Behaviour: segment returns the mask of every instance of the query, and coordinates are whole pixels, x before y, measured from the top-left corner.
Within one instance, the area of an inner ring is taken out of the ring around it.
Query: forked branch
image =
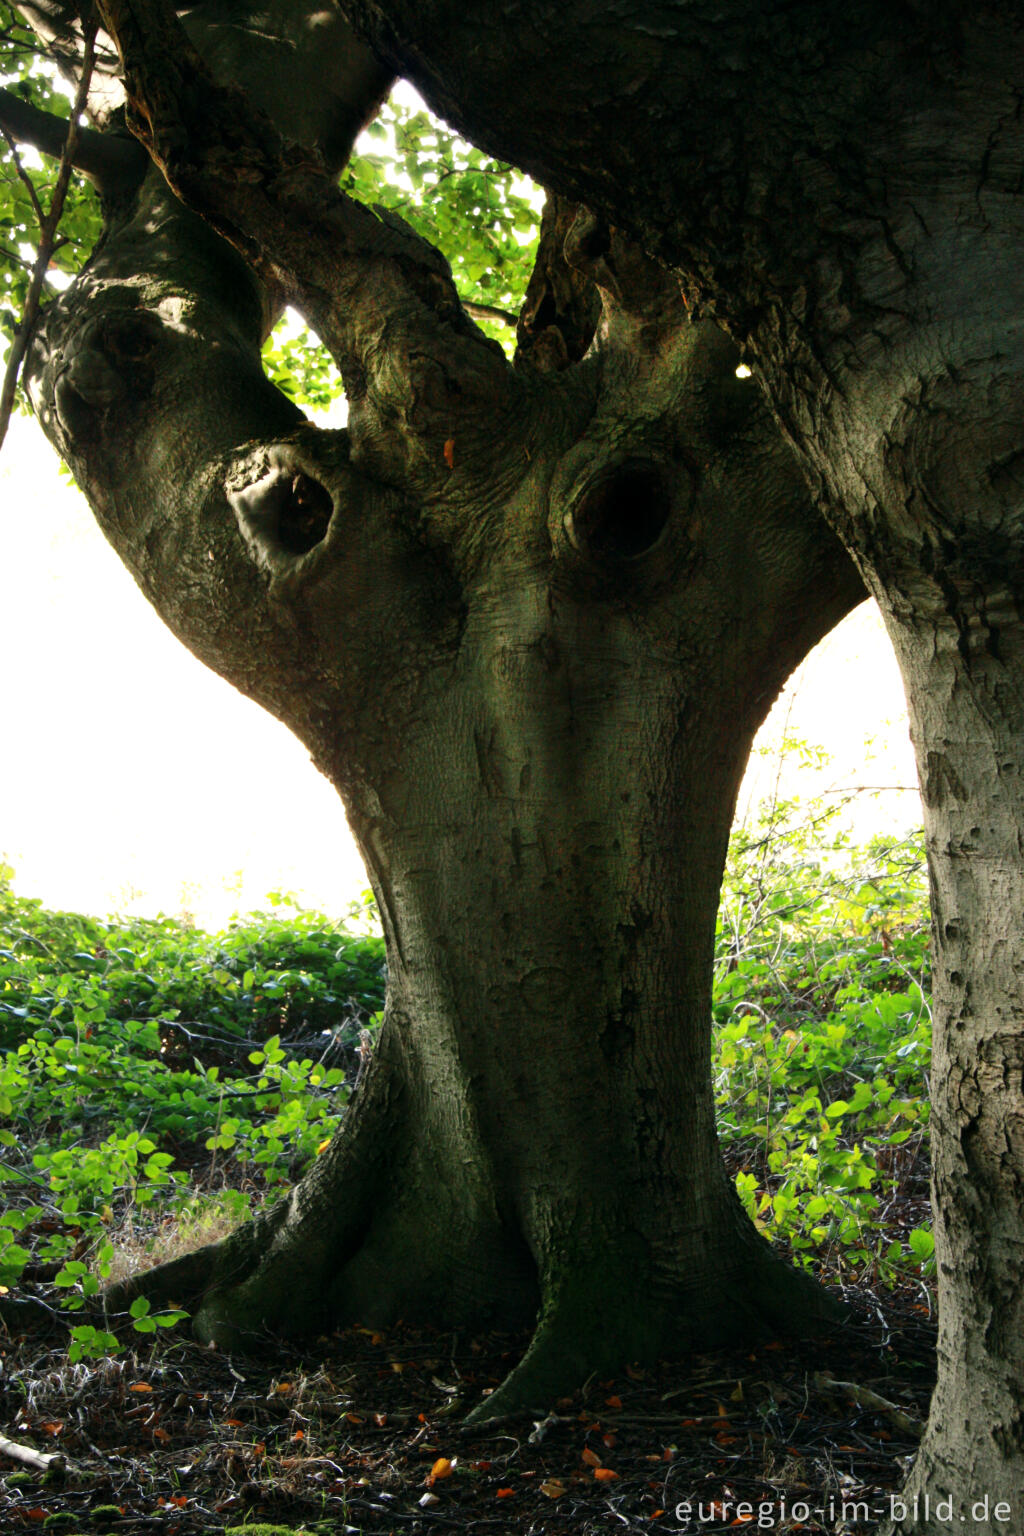
[[[312,324],[339,364],[353,410],[354,438],[401,437],[404,452],[417,441],[432,445],[419,464],[406,463],[403,479],[417,479],[422,490],[444,481],[446,465],[434,446],[451,434],[453,415],[495,410],[508,390],[509,370],[499,347],[485,338],[464,311],[444,257],[393,215],[365,208],[340,192],[320,155],[289,143],[237,88],[216,83],[168,5],[159,0],[104,0],[104,21],[124,60],[130,124],[162,170],[171,188],[241,252],[262,281],[281,288]]]

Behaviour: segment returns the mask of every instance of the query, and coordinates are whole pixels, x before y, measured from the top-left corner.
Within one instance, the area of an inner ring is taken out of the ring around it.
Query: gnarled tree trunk
[[[911,1490],[920,1496],[899,1531],[930,1534],[940,1498],[981,1534],[1008,1528],[995,1518],[973,1521],[975,1503],[1009,1503],[1019,1524],[1024,1473],[1024,1044],[1024,868],[1022,862],[1024,519],[1021,472],[1024,155],[1020,85],[1024,53],[1024,12],[1019,4],[809,3],[777,8],[746,0],[685,5],[506,6],[488,25],[486,50],[474,46],[477,18],[450,0],[343,0],[342,8],[390,61],[468,134],[624,226],[676,267],[693,304],[709,307],[737,339],[884,614],[906,681],[922,783],[935,913],[934,1183],[941,1328],[938,1389]]]
[[[112,217],[106,242],[37,336],[31,385],[35,406],[118,550],[172,628],[203,658],[288,723],[341,793],[369,867],[388,939],[389,997],[378,1054],[337,1138],[285,1202],[238,1235],[143,1281],[150,1291],[197,1302],[200,1331],[225,1342],[264,1328],[305,1330],[333,1319],[538,1322],[531,1351],[483,1412],[535,1405],[612,1362],[799,1326],[827,1313],[824,1294],[775,1258],[743,1214],[717,1151],[710,1081],[710,986],[715,912],[735,794],[753,734],[792,665],[863,593],[851,563],[823,524],[730,342],[710,324],[693,322],[674,278],[584,211],[566,234],[566,210],[551,204],[538,280],[552,285],[548,334],[526,334],[517,368],[464,315],[443,259],[394,219],[380,220],[341,198],[317,155],[282,147],[270,123],[208,78],[162,13],[112,2],[106,13],[125,57],[135,115],[168,179],[247,260],[179,205],[155,172]],[[257,350],[271,300],[284,293],[304,311],[339,360],[352,404],[347,432],[314,432],[261,377]]]

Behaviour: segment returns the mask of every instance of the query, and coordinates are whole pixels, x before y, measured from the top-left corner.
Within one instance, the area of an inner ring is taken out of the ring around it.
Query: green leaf
[[[934,1253],[934,1237],[931,1231],[926,1228],[921,1227],[912,1230],[908,1235],[909,1246],[917,1259],[923,1263],[932,1257]]]

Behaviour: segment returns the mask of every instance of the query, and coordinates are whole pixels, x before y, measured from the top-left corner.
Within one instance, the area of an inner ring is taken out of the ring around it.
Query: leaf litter
[[[228,1355],[168,1336],[112,1358],[69,1365],[61,1338],[11,1335],[0,1341],[0,1422],[10,1439],[66,1457],[66,1471],[0,1466],[0,1529],[106,1536],[158,1531],[168,1536],[213,1536],[245,1526],[253,1535],[414,1536],[433,1530],[492,1536],[593,1536],[614,1530],[678,1536],[685,1529],[711,1533],[758,1525],[735,1512],[772,1506],[778,1531],[867,1533],[877,1522],[837,1524],[827,1510],[862,1503],[880,1512],[901,1483],[917,1442],[906,1426],[926,1416],[935,1356],[932,1324],[910,1289],[903,1293],[847,1292],[853,1319],[822,1340],[787,1342],[628,1369],[557,1402],[543,1419],[504,1422],[466,1433],[459,1421],[508,1373],[528,1341],[499,1334],[471,1338],[408,1328],[346,1330],[304,1349],[267,1347],[259,1356]],[[701,1507],[700,1524],[675,1517],[680,1503]],[[852,1382],[864,1388],[861,1402],[833,1389]],[[793,1521],[786,1512],[806,1504],[810,1517]]]

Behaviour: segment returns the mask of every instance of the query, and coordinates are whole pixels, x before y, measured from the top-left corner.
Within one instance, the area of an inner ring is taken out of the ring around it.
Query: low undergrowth
[[[755,826],[734,833],[719,918],[714,997],[716,1094],[720,1135],[741,1196],[760,1229],[785,1242],[797,1259],[841,1278],[893,1285],[919,1280],[927,1305],[934,1267],[928,1191],[928,1076],[930,1065],[930,924],[923,836],[878,840],[857,848],[840,829],[840,806],[774,803]]]
[[[214,1239],[248,1216],[256,1203],[297,1175],[335,1129],[374,1040],[385,988],[384,948],[369,907],[355,907],[344,924],[293,908],[276,896],[269,911],[237,920],[224,932],[210,935],[171,919],[108,921],[52,911],[12,893],[8,869],[0,877],[0,1176],[7,1206],[0,1218],[0,1284],[43,1282],[63,1290],[65,1305],[79,1308],[100,1283]],[[104,1353],[117,1342],[101,1330],[74,1329],[74,1354]],[[146,1303],[136,1303],[135,1327],[145,1333],[175,1318],[150,1316]]]
[[[106,921],[48,910],[10,890],[10,871],[0,871],[0,1173],[6,1208],[0,1219],[0,1283],[56,1286],[66,1306],[80,1307],[97,1286],[221,1236],[302,1169],[331,1136],[372,1046],[385,986],[384,945],[367,905],[339,924],[273,898],[271,908],[210,935],[170,919]],[[833,813],[777,803],[757,826],[734,836],[719,921],[714,1001],[716,1095],[723,1146],[743,1201],[757,1224],[802,1261],[844,1281],[922,1285],[925,1294],[934,1263],[927,1210],[928,930],[923,847],[915,840],[856,848],[828,830]],[[84,1325],[73,1330],[73,1358],[108,1353],[118,1341]],[[176,1320],[136,1302],[135,1328],[144,1334]]]

